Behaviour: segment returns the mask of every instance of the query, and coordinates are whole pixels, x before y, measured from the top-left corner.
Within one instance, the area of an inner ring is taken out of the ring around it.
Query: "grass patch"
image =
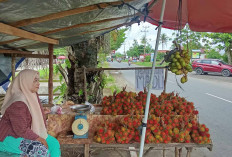
[[[113,77],[111,76],[113,75],[110,75],[106,77],[106,82],[107,84],[112,83],[114,83],[115,82],[115,78]]]
[[[117,94],[118,93],[121,91],[116,85],[112,85],[108,87],[110,88],[108,89],[110,89],[113,94],[115,90]]]
[[[109,63],[106,61],[102,62],[99,62],[97,66],[98,68],[102,68],[100,67],[105,68],[109,68]]]
[[[138,66],[152,67],[152,62],[134,62],[133,64],[140,65]],[[169,65],[166,63],[162,63],[164,64],[160,65],[160,62],[156,62],[156,67],[163,67]]]

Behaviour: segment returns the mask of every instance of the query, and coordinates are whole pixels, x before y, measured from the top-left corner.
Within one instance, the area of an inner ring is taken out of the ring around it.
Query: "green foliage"
[[[138,56],[144,54],[144,45],[139,45],[137,40],[134,40],[134,42],[132,46],[132,48],[131,46],[127,52],[126,52],[128,56],[133,57],[140,57]],[[145,50],[146,54],[150,53],[154,51],[149,43],[147,43],[146,46]]]
[[[145,35],[144,35],[141,40],[141,42],[143,45],[147,43],[147,39],[146,39]]]
[[[67,49],[66,51],[66,47],[64,47],[62,48],[54,49],[54,55],[58,56],[62,56],[60,55],[64,56],[68,54]]]
[[[53,92],[54,93],[60,91],[60,95],[55,97],[54,99],[57,103],[58,104],[62,102],[64,97],[66,94],[67,90],[67,86],[65,82],[63,83],[59,86],[54,89]]]
[[[115,30],[110,32],[110,42],[111,50],[118,50],[121,46],[123,42],[124,42],[126,38],[125,33],[128,29],[126,28],[121,28],[123,29]]]
[[[226,53],[225,52],[222,56],[223,61],[227,63],[228,63],[228,57]]]
[[[157,55],[156,60],[159,61],[163,60],[165,55],[165,53],[158,52]]]
[[[135,62],[134,64],[141,66],[150,67],[152,67],[152,64],[154,63],[150,62]],[[156,62],[156,65],[154,66],[159,67],[167,66],[169,64],[165,63],[164,62],[161,66],[160,63],[160,62]]]
[[[71,68],[71,64],[69,60],[70,59],[65,59],[65,64],[63,64],[67,66],[67,68]],[[63,68],[64,68],[64,67],[63,66]]]
[[[82,89],[80,89],[78,95],[79,97],[83,95],[84,93]]]
[[[121,90],[115,85],[113,85],[108,88],[110,88],[112,93],[115,91],[117,92],[115,93],[119,93]]]
[[[172,34],[175,36],[173,40],[180,44],[180,43],[185,47],[183,48],[187,50],[187,44],[188,46],[189,52],[191,52],[193,48],[194,49],[198,49],[203,48],[202,44],[201,43],[202,36],[200,32],[197,32],[191,31],[188,25],[187,24],[183,30],[182,28],[181,34],[175,33]],[[174,45],[171,47],[175,47]]]
[[[206,53],[206,57],[208,58],[215,59],[221,59],[222,57],[220,53],[214,49],[211,49],[210,51]]]
[[[206,47],[210,49],[210,48],[212,45],[216,45],[216,47],[220,50],[225,50],[227,57],[227,61],[231,63],[228,64],[232,64],[232,60],[232,56],[228,54],[232,53],[231,51],[232,43],[232,33],[202,33],[203,38],[204,36],[204,41],[207,42]],[[229,55],[231,58],[228,58]],[[225,57],[222,58],[226,59]],[[210,39],[212,40],[207,40]]]
[[[151,60],[151,56],[149,55],[145,57],[145,62],[150,62]]]
[[[123,57],[123,54],[119,53],[115,53],[116,58]]]

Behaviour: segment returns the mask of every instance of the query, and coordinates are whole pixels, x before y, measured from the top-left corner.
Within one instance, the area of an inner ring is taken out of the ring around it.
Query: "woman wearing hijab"
[[[27,69],[20,72],[14,80],[8,89],[1,109],[1,113],[3,116],[0,122],[0,151],[14,153],[19,154],[24,157],[24,156],[29,157],[58,157],[61,155],[59,142],[53,137],[47,134],[46,126],[46,122],[43,110],[38,97],[37,92],[39,88],[39,73],[36,71]]]

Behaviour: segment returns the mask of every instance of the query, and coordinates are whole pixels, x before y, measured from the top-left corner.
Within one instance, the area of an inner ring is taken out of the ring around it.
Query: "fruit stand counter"
[[[86,157],[91,156],[95,151],[100,150],[113,150],[117,152],[120,156],[124,156],[123,155],[121,152],[121,151],[125,151],[138,152],[140,144],[139,143],[125,144],[103,144],[95,143],[96,142],[89,144],[61,144],[61,148],[64,149],[66,148],[73,149],[73,151],[77,150],[79,148],[84,148],[85,156]],[[212,144],[205,144],[185,143],[171,143],[167,144],[161,143],[163,144],[145,144],[144,151],[144,156],[145,156],[152,150],[161,150],[163,155],[163,157],[166,157],[166,151],[172,148],[175,148],[175,157],[179,157],[183,156],[182,148],[186,148],[187,152],[186,157],[190,157],[193,148],[208,148],[211,152],[212,150]]]
[[[138,151],[139,145],[139,143],[119,144],[118,143],[102,144],[94,142],[94,137],[97,130],[102,122],[111,121],[118,122],[125,116],[121,115],[114,116],[108,115],[87,115],[87,120],[89,124],[88,138],[86,139],[73,139],[73,135],[72,131],[71,126],[74,120],[75,114],[76,113],[71,113],[58,115],[59,114],[49,114],[48,117],[48,133],[53,136],[57,138],[59,140],[62,149],[67,148],[73,148],[74,151],[76,147],[77,148],[84,148],[85,156],[88,157],[90,153],[94,152],[91,149],[95,148],[104,150],[109,149],[117,151],[121,156],[122,156],[118,150],[133,151],[129,148],[133,147],[134,151]],[[189,157],[191,152],[193,148],[203,148],[201,147],[207,148],[212,151],[212,143],[206,144],[184,143],[152,143],[150,144],[145,144],[145,153],[143,154],[146,154],[153,149],[156,149],[163,150],[163,156],[166,156],[165,151],[169,148],[174,148],[175,146],[175,156],[181,156],[182,152],[182,148],[186,148],[187,150],[187,157]]]

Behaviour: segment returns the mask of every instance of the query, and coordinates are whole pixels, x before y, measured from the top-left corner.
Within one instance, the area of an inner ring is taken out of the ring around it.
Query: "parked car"
[[[218,59],[197,59],[199,60],[194,60],[192,64],[193,71],[194,69],[198,75],[204,74],[208,74],[208,72],[219,73],[223,74],[222,75],[222,76],[229,77],[232,73],[232,65],[229,65],[223,61],[222,61]]]

